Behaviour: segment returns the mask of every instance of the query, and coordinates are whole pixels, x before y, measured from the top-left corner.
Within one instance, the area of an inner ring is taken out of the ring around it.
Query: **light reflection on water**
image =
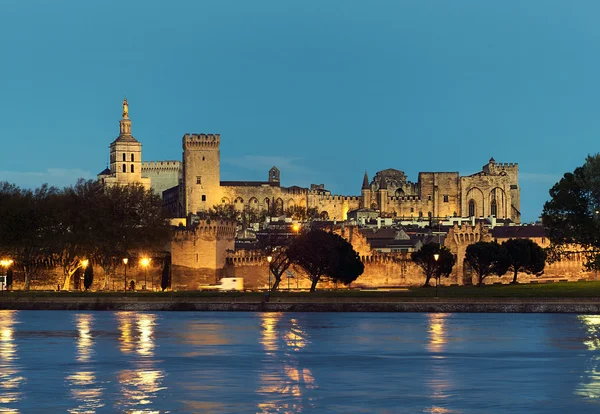
[[[84,413],[95,412],[95,410],[104,406],[102,400],[103,388],[97,384],[97,379],[91,363],[91,358],[94,354],[94,343],[92,333],[92,328],[94,319],[93,315],[89,313],[75,315],[75,322],[78,332],[76,348],[76,358],[78,370],[66,377],[67,386],[70,390],[71,396],[76,402],[77,406],[69,410],[70,413]]]
[[[600,362],[597,353],[600,349],[600,315],[579,315],[578,318],[583,325],[586,331],[586,337],[583,342],[589,351],[592,351],[596,354],[589,358],[586,369],[581,378],[581,382],[576,389],[575,394],[592,399],[596,399],[600,398]]]
[[[445,400],[452,396],[449,392],[455,384],[449,371],[447,358],[444,354],[447,341],[447,320],[450,315],[445,313],[426,313],[428,328],[428,341],[426,345],[427,350],[432,354],[431,365],[430,363],[431,372],[425,380],[426,385],[430,390],[431,397],[435,400]],[[454,412],[446,407],[438,405],[424,408],[424,412],[435,413],[451,413]]]
[[[156,367],[156,361],[154,357],[155,343],[154,332],[157,318],[155,314],[136,312],[122,312],[116,314],[120,333],[120,349],[125,355],[134,352],[139,356],[134,361],[134,368],[124,369],[117,372],[121,399],[114,405],[131,413],[151,413],[160,412],[150,407],[158,392],[167,388],[162,386],[164,371]]]
[[[306,390],[317,388],[314,378],[309,368],[303,366],[296,354],[310,342],[306,333],[296,318],[290,318],[280,313],[261,313],[262,325],[262,338],[261,342],[266,352],[274,359],[267,359],[265,367],[260,375],[257,393],[263,400],[256,405],[259,413],[283,412],[281,413],[302,412],[306,409],[314,408],[311,399],[304,396]],[[283,358],[277,356],[278,351],[283,354]]]
[[[0,403],[4,407],[0,407],[0,411],[5,411],[15,413],[19,413],[18,409],[14,408],[14,404],[20,400],[21,396],[21,386],[26,382],[20,371],[21,368],[19,364],[17,350],[14,339],[14,334],[18,320],[18,311],[3,311],[0,320]]]
[[[600,412],[600,374],[598,358],[600,350],[600,316],[559,315],[306,313],[118,312],[0,312],[0,412],[118,412],[139,413],[192,412],[238,413],[243,412],[276,413],[316,412],[333,413],[409,413],[418,412],[441,413],[521,412],[526,413]]]

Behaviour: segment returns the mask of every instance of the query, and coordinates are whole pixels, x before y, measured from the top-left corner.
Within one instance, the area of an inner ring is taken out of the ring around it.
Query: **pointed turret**
[[[363,191],[364,189],[368,189],[370,188],[369,183],[367,172],[365,169],[365,171],[363,181],[362,187]]]

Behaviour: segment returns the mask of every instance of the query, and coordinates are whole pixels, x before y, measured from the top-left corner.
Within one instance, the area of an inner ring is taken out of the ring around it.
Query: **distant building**
[[[312,184],[310,188],[281,186],[281,172],[274,166],[267,173],[267,181],[220,181],[220,134],[185,134],[182,138],[183,160],[141,162],[141,143],[132,137],[127,102],[124,101],[119,137],[111,144],[111,159],[110,170],[103,171],[98,177],[107,183],[123,183],[138,182],[151,187],[164,198],[165,203],[173,217],[183,217],[206,210],[220,204],[230,204],[240,210],[247,208],[267,210],[273,215],[283,214],[286,209],[293,207],[316,209],[321,220],[347,221],[350,212],[356,211],[356,217],[372,218],[370,211],[377,212],[379,217],[407,221],[425,221],[433,223],[441,219],[456,218],[481,218],[492,216],[499,220],[509,220],[514,223],[520,223],[520,189],[518,181],[518,165],[511,163],[497,163],[492,157],[479,173],[461,177],[457,172],[419,172],[417,182],[410,182],[402,171],[391,169],[379,171],[370,183],[366,171],[363,178],[360,196],[334,195],[325,189],[325,184]]]

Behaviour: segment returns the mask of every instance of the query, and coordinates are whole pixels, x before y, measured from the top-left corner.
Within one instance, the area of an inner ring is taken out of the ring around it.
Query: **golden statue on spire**
[[[128,118],[128,103],[126,97],[123,101],[123,110],[122,117],[124,118]]]

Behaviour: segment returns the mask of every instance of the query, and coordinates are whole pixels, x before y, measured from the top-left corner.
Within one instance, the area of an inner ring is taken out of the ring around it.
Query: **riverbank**
[[[573,313],[600,314],[600,298],[574,299],[541,298],[533,299],[490,299],[414,298],[410,299],[360,298],[272,298],[268,302],[262,299],[238,297],[224,298],[194,298],[172,297],[167,298],[135,297],[109,297],[91,296],[86,298],[80,297],[56,297],[50,298],[8,297],[4,296],[0,301],[0,309],[9,310],[65,310],[98,311],[236,311],[259,312],[427,312],[450,313],[464,312],[489,313]]]
[[[304,312],[445,312],[575,313],[600,314],[600,281],[595,281],[546,284],[495,285],[482,287],[463,286],[432,288],[414,288],[383,290],[336,290],[311,292],[277,291],[266,300],[265,292],[226,292],[204,291],[155,292],[77,292],[23,291],[2,292],[0,296],[0,309],[31,310],[112,310],[135,311],[197,311]]]

